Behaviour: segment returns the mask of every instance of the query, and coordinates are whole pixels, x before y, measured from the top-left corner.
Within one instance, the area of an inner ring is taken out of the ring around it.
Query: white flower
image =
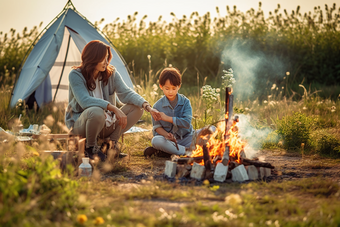
[[[154,91],[157,91],[158,89],[158,88],[157,84],[153,84],[153,86],[152,86]]]
[[[267,102],[267,100],[265,100],[262,102],[266,104]]]
[[[220,88],[217,88],[216,91],[217,92],[219,93],[220,92]]]
[[[308,108],[304,106],[302,109],[305,110]]]
[[[286,72],[286,75],[289,76],[290,74],[290,72]]]
[[[276,84],[273,84],[271,88],[271,90],[274,90],[276,88]]]
[[[147,55],[147,57],[150,61],[151,58],[151,55]]]

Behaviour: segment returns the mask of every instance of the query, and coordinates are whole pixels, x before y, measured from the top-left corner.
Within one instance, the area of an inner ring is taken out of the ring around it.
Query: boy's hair
[[[181,75],[180,71],[176,68],[172,67],[168,67],[164,69],[163,69],[161,73],[160,72],[159,83],[162,86],[164,86],[167,80],[169,80],[171,85],[176,86],[182,85],[181,84]]]

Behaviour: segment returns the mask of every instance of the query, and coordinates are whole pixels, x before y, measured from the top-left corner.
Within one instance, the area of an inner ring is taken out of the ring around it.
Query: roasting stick
[[[174,142],[177,150],[179,150],[179,149],[176,138],[174,136],[171,140],[170,138],[170,141]]]

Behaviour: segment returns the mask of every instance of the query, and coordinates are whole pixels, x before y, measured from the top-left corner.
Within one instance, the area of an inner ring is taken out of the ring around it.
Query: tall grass
[[[206,76],[210,84],[219,79],[223,69],[229,69],[232,64],[231,60],[233,56],[227,50],[237,44],[239,49],[246,48],[245,54],[251,58],[255,58],[259,55],[265,56],[260,66],[256,68],[256,73],[262,80],[255,80],[253,85],[258,93],[262,91],[261,87],[267,82],[279,84],[283,81],[284,73],[289,70],[290,74],[286,79],[287,89],[283,92],[287,96],[292,95],[291,88],[303,82],[305,86],[317,87],[339,83],[340,67],[340,30],[339,10],[335,4],[330,7],[325,4],[324,11],[319,7],[315,7],[314,11],[301,15],[300,6],[290,13],[278,6],[265,18],[260,2],[258,9],[251,9],[245,12],[241,12],[235,7],[231,9],[227,6],[227,15],[221,15],[216,7],[218,14],[217,18],[211,18],[210,13],[203,15],[194,12],[190,15],[179,18],[174,14],[171,22],[163,21],[161,15],[157,21],[146,24],[146,16],[139,21],[136,20],[137,13],[128,16],[126,20],[117,20],[105,25],[103,31],[122,54],[133,73],[134,78],[138,81],[143,81],[146,74],[141,72],[150,72],[149,55],[152,60],[151,70],[156,72],[166,65],[171,64],[185,72],[183,79],[184,84],[196,85],[198,74],[201,87]],[[25,28],[21,35],[13,29],[7,34],[0,33],[0,84],[6,84],[13,85],[13,80],[8,80],[7,75],[12,75],[18,68],[23,57],[29,46],[38,34],[38,28],[34,27],[29,33]],[[336,99],[335,91],[326,91],[322,97]],[[235,71],[235,77],[242,77],[241,73]],[[274,59],[276,62],[266,62],[266,59]],[[281,64],[280,70],[275,64]],[[103,21],[94,23],[97,25]]]

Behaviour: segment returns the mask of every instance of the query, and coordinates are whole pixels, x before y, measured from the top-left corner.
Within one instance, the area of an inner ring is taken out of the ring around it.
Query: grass
[[[284,97],[274,85],[270,85],[267,98],[241,101],[235,98],[234,111],[242,120],[239,126],[240,131],[253,132],[242,136],[250,145],[252,142],[251,138],[255,138],[259,149],[268,148],[278,157],[300,157],[303,151],[304,159],[300,161],[295,174],[304,176],[301,172],[316,171],[313,177],[289,178],[289,174],[292,170],[278,163],[272,163],[280,173],[288,178],[275,178],[269,181],[256,181],[248,183],[219,183],[207,184],[190,180],[184,182],[180,179],[168,180],[162,176],[166,159],[160,158],[144,159],[143,150],[151,145],[152,131],[131,135],[125,135],[121,150],[129,155],[126,158],[112,161],[101,166],[94,166],[92,179],[80,178],[73,174],[77,169],[70,168],[65,172],[60,172],[58,162],[45,157],[41,151],[48,149],[62,148],[63,144],[53,145],[44,140],[25,145],[12,141],[0,144],[0,185],[5,185],[1,188],[0,205],[0,222],[1,226],[174,226],[340,226],[340,191],[339,178],[333,174],[324,174],[329,170],[340,170],[338,157],[335,152],[339,139],[339,100],[322,99],[315,93],[300,86],[302,97]],[[9,87],[3,87],[0,100],[1,128],[10,129],[21,113],[21,120],[25,128],[34,123],[45,124],[55,133],[65,133],[64,122],[65,104],[50,104],[37,112],[33,110],[27,111],[22,107],[7,110],[10,94]],[[284,149],[282,138],[277,133],[280,121],[286,117],[293,117],[293,111],[302,114],[313,122],[313,128],[308,135],[312,141],[310,146]],[[190,99],[193,109],[195,129],[223,119],[223,90],[217,100],[210,108],[208,121],[204,115],[207,105],[201,98],[199,87],[184,88],[180,90]],[[159,72],[150,71],[146,76],[147,80],[135,89],[152,104],[161,97],[162,93],[155,83]],[[137,126],[151,130],[151,117],[145,112],[142,117],[143,122]],[[327,152],[330,147],[333,153]]]

